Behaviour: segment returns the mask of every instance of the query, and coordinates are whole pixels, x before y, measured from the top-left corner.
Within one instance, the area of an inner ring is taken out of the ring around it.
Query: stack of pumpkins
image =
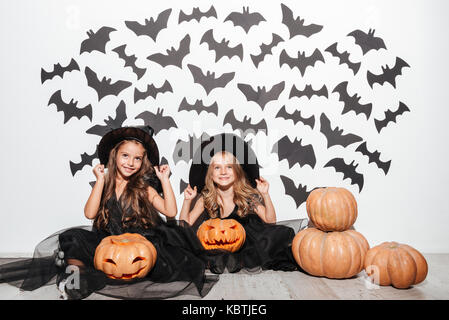
[[[315,227],[308,228],[301,231],[296,235],[292,243],[292,253],[297,263],[303,270],[312,275],[338,279],[348,278],[352,277],[365,269],[366,274],[378,285],[391,285],[397,288],[408,288],[423,281],[427,277],[428,268],[426,260],[420,252],[408,245],[395,242],[385,242],[370,249],[367,240],[357,231],[350,229],[356,220],[358,212],[355,198],[347,189],[341,188],[329,187],[327,188],[317,188],[311,192],[306,202],[306,208],[309,218]]]

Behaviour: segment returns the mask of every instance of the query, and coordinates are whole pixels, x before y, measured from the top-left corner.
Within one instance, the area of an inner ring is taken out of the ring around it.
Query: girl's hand
[[[197,195],[197,188],[196,186],[192,189],[190,185],[190,183],[184,191],[184,199],[186,200],[190,200],[194,199]]]
[[[266,180],[262,177],[258,178],[260,179],[256,179],[257,186],[256,187],[259,192],[263,195],[264,195],[268,194],[269,186],[269,184],[267,180]]]
[[[156,175],[161,181],[164,179],[168,179],[170,174],[170,169],[168,164],[163,165],[157,166],[154,167]]]
[[[103,180],[105,176],[105,172],[104,170],[105,168],[103,164],[98,164],[93,168],[93,172],[96,177],[97,181],[99,180]]]

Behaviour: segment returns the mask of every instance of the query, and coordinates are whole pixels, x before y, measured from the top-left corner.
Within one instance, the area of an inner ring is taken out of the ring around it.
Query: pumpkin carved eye
[[[135,258],[132,263],[134,263],[140,261],[144,261],[145,259],[146,258],[142,257],[139,256]]]
[[[231,229],[237,229],[237,225],[234,225],[229,228]]]
[[[215,229],[215,227],[210,225],[208,225],[206,226],[207,230],[208,231],[214,229]]]
[[[105,259],[104,262],[114,264],[112,265],[116,265],[117,264],[113,261],[115,260],[109,259]]]

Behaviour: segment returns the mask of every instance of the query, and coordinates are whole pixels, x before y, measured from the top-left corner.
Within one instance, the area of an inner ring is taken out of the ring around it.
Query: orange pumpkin
[[[246,239],[246,232],[242,225],[234,219],[224,219],[216,218],[214,219],[210,219],[203,222],[198,229],[197,235],[204,248],[208,250],[215,249],[220,249],[232,252],[238,251],[244,243]]]
[[[95,268],[103,272],[109,277],[115,279],[123,279],[125,280],[145,277],[155,264],[157,257],[157,253],[153,244],[140,234],[130,233],[125,234],[109,236],[103,239],[97,247],[95,252],[94,261]]]
[[[372,278],[376,284],[383,286],[391,285],[396,288],[408,288],[423,281],[427,277],[428,267],[427,262],[421,253],[412,247],[408,245],[395,242],[385,242],[370,249],[367,254],[365,260],[365,270],[368,276]]]
[[[357,203],[351,192],[344,188],[328,187],[313,190],[309,195],[306,201],[306,208],[308,216],[317,228],[323,231],[341,231],[348,230],[353,225],[357,218]]]
[[[315,228],[307,228],[297,233],[292,242],[292,252],[295,259],[299,266],[308,273],[315,276],[321,276],[338,279],[349,278],[357,274],[363,270],[365,257],[366,253],[369,249],[369,245],[366,239],[361,234],[354,230],[349,230],[341,232],[324,232]]]

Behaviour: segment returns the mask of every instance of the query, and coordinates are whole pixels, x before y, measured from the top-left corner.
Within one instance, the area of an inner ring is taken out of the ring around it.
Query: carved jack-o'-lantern
[[[109,236],[103,239],[97,247],[95,252],[94,261],[95,268],[105,273],[109,278],[126,280],[145,277],[155,264],[157,257],[157,253],[153,244],[144,237],[139,234],[129,233],[119,235]]]
[[[197,235],[204,248],[208,250],[215,249],[220,249],[232,252],[238,251],[244,243],[246,239],[246,232],[242,225],[234,219],[222,219],[216,218],[207,220],[201,224],[197,231]]]

